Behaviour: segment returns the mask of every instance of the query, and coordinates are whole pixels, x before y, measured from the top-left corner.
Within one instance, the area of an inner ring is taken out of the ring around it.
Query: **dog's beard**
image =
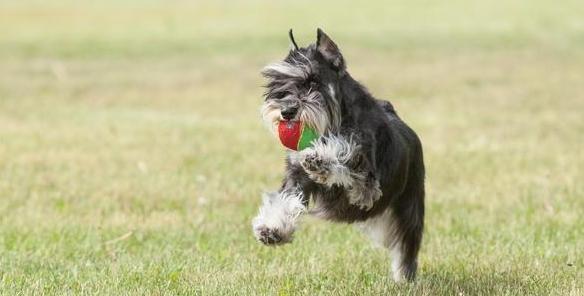
[[[281,113],[280,108],[276,102],[272,101],[266,101],[261,108],[261,114],[263,121],[268,129],[276,136],[278,135],[278,125],[281,117]]]
[[[318,92],[310,92],[307,96],[299,108],[298,113],[293,120],[298,120],[317,131],[321,135],[325,133],[330,127],[330,116],[325,107],[320,103],[319,94]],[[278,124],[283,119],[281,116],[281,107],[275,100],[268,100],[263,105],[261,109],[262,118],[267,127],[274,135],[278,136]]]

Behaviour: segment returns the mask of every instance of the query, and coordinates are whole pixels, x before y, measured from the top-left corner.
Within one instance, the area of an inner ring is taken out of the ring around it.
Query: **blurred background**
[[[26,1],[0,1],[0,293],[149,294],[353,294],[409,293],[433,295],[504,294],[575,295],[583,293],[584,197],[584,153],[584,4],[580,1],[314,1]],[[283,171],[284,149],[261,124],[259,114],[264,82],[259,73],[263,65],[283,58],[290,47],[286,31],[292,27],[300,46],[315,42],[317,26],[323,28],[342,49],[351,74],[379,98],[390,99],[404,120],[418,132],[424,145],[427,170],[427,230],[420,258],[420,277],[416,284],[396,286],[389,280],[390,258],[352,227],[307,218],[292,245],[279,248],[265,248],[253,240],[250,223],[258,208],[262,192],[278,187]]]

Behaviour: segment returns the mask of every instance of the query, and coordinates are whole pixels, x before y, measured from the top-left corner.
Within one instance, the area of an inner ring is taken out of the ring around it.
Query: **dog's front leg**
[[[375,175],[374,161],[372,158],[374,154],[371,144],[360,143],[350,137],[346,137],[341,135],[330,135],[320,139],[310,148],[301,151],[298,155],[298,161],[308,175],[308,177],[317,183],[331,187],[335,185],[342,187],[347,191],[347,195],[350,203],[359,207],[365,210],[371,209],[376,201],[380,198],[382,194],[379,182]]]
[[[258,215],[253,219],[252,223],[254,234],[257,240],[267,245],[277,245],[291,242],[300,216],[306,211],[306,200],[301,189],[292,182],[286,183],[285,181],[284,185],[280,191],[267,193],[263,197],[263,203],[259,210]]]

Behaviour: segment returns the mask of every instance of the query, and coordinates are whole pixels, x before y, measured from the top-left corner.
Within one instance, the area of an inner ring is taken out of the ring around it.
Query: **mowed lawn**
[[[357,2],[267,1],[233,2],[107,1],[4,1],[0,3],[0,294],[213,295],[584,295],[584,4],[580,1],[447,1]],[[266,64],[284,57],[289,46],[287,30],[294,27],[299,44],[313,43],[319,25],[341,46],[352,75],[366,85],[376,97],[391,99],[401,116],[418,132],[424,144],[427,173],[427,216],[418,280],[413,284],[394,285],[389,276],[389,254],[373,245],[351,225],[334,224],[307,217],[290,246],[267,248],[254,241],[250,223],[259,206],[261,193],[278,187],[283,174],[284,150],[262,125],[259,116],[263,81],[258,71]]]

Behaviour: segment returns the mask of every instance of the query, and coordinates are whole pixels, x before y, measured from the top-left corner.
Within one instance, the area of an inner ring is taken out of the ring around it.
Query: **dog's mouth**
[[[299,111],[292,117],[286,118],[282,115],[280,107],[275,104],[270,102],[266,102],[261,108],[261,112],[262,118],[265,124],[272,133],[277,137],[278,131],[278,127],[281,122],[288,122],[292,123],[293,122],[302,121],[301,111]]]
[[[315,130],[320,134],[324,134],[329,126],[330,115],[324,110],[322,106],[318,104],[299,106],[294,116],[290,116],[286,118],[283,117],[281,107],[277,102],[271,101],[266,101],[261,108],[261,116],[267,128],[271,131],[274,136],[278,137],[278,127],[281,122],[292,121],[290,122],[299,121]]]

